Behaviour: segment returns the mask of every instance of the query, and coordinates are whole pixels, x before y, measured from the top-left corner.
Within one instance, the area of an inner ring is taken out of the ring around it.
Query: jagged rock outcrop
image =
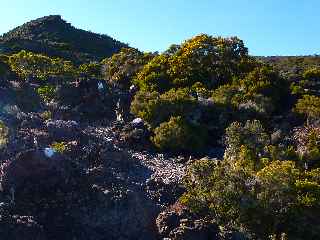
[[[198,218],[189,212],[185,207],[178,203],[176,203],[164,211],[159,214],[156,221],[158,230],[160,235],[163,239],[180,240],[218,240],[222,239],[219,235],[220,230],[217,224],[204,219]]]
[[[37,186],[38,189],[39,185],[41,189],[54,187],[58,182],[61,182],[61,178],[66,179],[67,177],[66,175],[67,161],[62,155],[57,153],[53,151],[53,149],[48,148],[43,150],[30,150],[20,153],[12,160],[3,164],[2,166],[1,183],[1,187],[4,192],[8,192],[12,189],[15,193],[15,195],[19,195],[21,189],[23,189],[27,183],[38,185]]]
[[[56,141],[71,141],[81,137],[81,133],[79,124],[75,121],[54,120],[49,120],[46,124],[50,137]]]
[[[0,222],[1,227],[0,230],[0,234],[2,239],[6,239],[19,240],[23,239],[26,240],[46,240],[47,238],[44,231],[43,227],[38,223],[36,222],[32,216],[29,216],[9,215],[1,210],[0,215],[1,215]]]

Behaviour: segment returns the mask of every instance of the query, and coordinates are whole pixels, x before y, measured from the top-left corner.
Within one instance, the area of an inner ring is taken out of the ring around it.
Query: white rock
[[[131,85],[130,88],[130,90],[133,90],[135,87],[135,85]]]
[[[51,148],[45,148],[44,153],[46,156],[47,157],[51,158],[55,153],[55,150]]]
[[[143,119],[139,118],[135,118],[132,122],[132,124],[138,124],[143,123]]]
[[[102,82],[98,82],[98,90],[103,90],[104,88],[103,83]]]

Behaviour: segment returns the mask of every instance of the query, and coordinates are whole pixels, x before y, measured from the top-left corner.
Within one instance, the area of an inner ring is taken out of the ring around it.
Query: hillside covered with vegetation
[[[177,45],[172,45],[163,53],[145,53],[102,35],[95,34],[73,28],[59,17],[51,16],[32,21],[4,35],[0,41],[0,108],[0,162],[1,166],[0,223],[6,226],[0,233],[10,237],[18,234],[13,225],[21,232],[38,232],[39,239],[109,239],[141,239],[224,239],[315,240],[320,238],[320,56],[295,57],[251,57],[242,40],[236,37],[226,38],[200,34]],[[41,165],[42,154],[41,149],[51,150],[57,154],[56,162]],[[17,216],[30,216],[33,226],[26,230],[15,220]]]
[[[128,46],[106,35],[98,34],[76,28],[64,20],[58,15],[51,15],[34,20],[24,24],[4,34],[0,38],[0,52],[7,54],[16,53],[22,50],[26,50],[47,55],[53,57],[60,57],[80,63],[88,61],[95,61],[100,60],[105,57],[108,57],[117,52],[122,48]]]

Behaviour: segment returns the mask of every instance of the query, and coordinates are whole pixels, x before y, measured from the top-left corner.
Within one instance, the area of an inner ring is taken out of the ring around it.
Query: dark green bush
[[[0,150],[7,144],[9,131],[8,127],[0,120]]]
[[[283,99],[287,99],[289,91],[288,83],[275,71],[270,67],[263,64],[250,57],[242,41],[237,38],[229,38],[213,37],[202,34],[191,39],[178,46],[173,46],[167,51],[155,57],[138,72],[134,80],[140,90],[132,103],[131,112],[135,115],[142,118],[154,128],[163,122],[169,121],[170,117],[181,116],[188,122],[199,125],[215,138],[211,143],[216,143],[219,136],[230,122],[235,120],[244,122],[249,119],[270,119],[273,114],[281,112],[283,108]]]
[[[9,72],[10,68],[8,64],[7,65],[9,57],[5,55],[0,55],[0,77],[3,76]]]
[[[153,127],[157,126],[161,123],[169,120],[170,116],[182,116],[187,117],[196,107],[196,103],[195,98],[191,96],[189,89],[180,89],[176,90],[172,88],[171,90],[161,95],[156,92],[143,92],[141,91],[137,93],[131,105],[131,112],[137,116],[143,119]]]
[[[159,127],[154,130],[154,137],[152,137],[152,141],[155,145],[157,147],[162,150],[179,151],[183,151],[194,152],[199,150],[205,145],[206,137],[206,133],[200,128],[191,125],[186,122],[180,115],[176,117],[171,117],[169,121],[161,123]]]
[[[79,71],[80,75],[87,77],[96,78],[101,78],[102,76],[101,64],[100,63],[92,62],[90,63],[81,64],[79,67]]]

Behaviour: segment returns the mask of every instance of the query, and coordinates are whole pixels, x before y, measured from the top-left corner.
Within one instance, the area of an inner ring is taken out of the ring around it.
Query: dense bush
[[[252,113],[249,115],[244,115],[244,118],[251,118],[250,115],[256,117],[264,117],[269,116],[276,111],[280,111],[285,103],[283,99],[288,97],[288,85],[283,78],[282,78],[274,71],[270,67],[264,66],[259,66],[240,79],[234,80],[232,84],[222,85],[212,93],[212,99],[217,103],[223,104],[230,107],[231,106],[235,111],[239,110],[243,112]]]
[[[262,125],[257,119],[253,121],[248,121],[244,124],[236,122],[232,123],[226,130],[226,134],[225,139],[226,146],[225,157],[227,158],[234,159],[238,158],[239,149],[244,146],[252,153],[254,158],[261,156],[265,146],[267,146],[270,142],[270,137],[265,131]]]
[[[294,79],[294,80],[291,84],[291,92],[298,97],[300,97],[305,94],[319,94],[320,88],[320,66],[316,67],[310,68],[308,68],[301,74],[299,78]]]
[[[310,120],[319,119],[320,117],[320,97],[315,96],[311,95],[305,95],[300,99],[299,99],[295,107],[296,112],[303,114],[306,116],[308,121]]]
[[[8,56],[4,55],[0,55],[0,78],[4,76],[4,75],[8,73],[10,68],[7,63],[8,61]]]
[[[38,88],[37,91],[39,95],[44,102],[49,102],[55,98],[56,94],[56,90],[55,86],[49,85],[45,85],[43,86]]]
[[[318,82],[320,81],[320,68],[309,68],[311,69],[307,69],[303,74],[303,78],[309,81]]]
[[[82,64],[79,66],[79,70],[80,76],[92,78],[102,78],[102,73],[101,64],[96,62],[93,62],[89,63]]]
[[[13,71],[17,74],[23,79],[35,78],[41,80],[46,80],[50,76],[58,76],[64,79],[69,80],[75,76],[77,71],[71,62],[67,61],[57,58],[51,58],[40,54],[36,54],[31,52],[27,52],[23,50],[18,53],[11,55],[9,59],[9,63]]]
[[[160,124],[161,125],[154,130],[154,137],[151,138],[156,147],[162,150],[177,151],[190,151],[192,152],[200,150],[204,145],[206,140],[206,134],[204,130],[198,127],[192,125],[187,123],[182,117],[178,116],[176,117],[171,117],[168,122],[164,122]]]
[[[234,76],[238,76],[242,74],[242,62],[249,58],[247,50],[242,41],[237,38],[224,38],[218,37],[216,38],[203,34],[195,37],[185,42],[169,54],[165,53],[156,57],[147,64],[137,76],[136,82],[141,89],[147,91],[165,91],[173,87],[178,88],[192,86],[194,83],[199,82],[209,89],[215,88],[231,81]]]
[[[180,45],[174,45],[162,54],[156,56],[138,72],[134,80],[140,90],[132,103],[131,110],[133,114],[142,118],[154,128],[166,121],[173,116],[181,116],[188,122],[196,123],[206,129],[213,139],[212,144],[217,142],[217,138],[228,124],[235,120],[243,122],[249,119],[264,119],[265,121],[285,109],[289,101],[282,101],[289,98],[289,86],[285,79],[270,67],[250,57],[247,50],[242,41],[237,38],[229,38],[213,37],[203,34],[186,41]]]
[[[171,116],[184,116],[185,119],[195,109],[196,105],[196,101],[194,97],[190,93],[189,89],[180,89],[176,90],[172,88],[171,90],[161,95],[156,92],[147,93],[143,92],[138,92],[135,97],[131,105],[131,109],[132,113],[139,117],[143,119],[153,127],[157,126],[164,121],[168,121]]]
[[[295,128],[293,132],[293,137],[296,143],[296,149],[299,156],[299,160],[308,167],[320,167],[320,126],[315,124],[316,125],[311,125],[300,127]]]
[[[68,147],[66,143],[64,142],[54,142],[49,146],[55,151],[59,153],[63,153],[67,151],[68,149]]]
[[[268,143],[268,137],[258,121],[248,122],[245,126],[235,123],[230,126],[227,131],[226,141],[228,150],[223,161],[201,160],[196,162],[190,167],[186,179],[187,192],[181,197],[181,202],[198,214],[214,219],[223,225],[231,226],[241,231],[245,231],[252,235],[254,239],[281,239],[284,235],[291,239],[316,239],[320,234],[319,221],[318,217],[320,213],[320,189],[319,168],[306,170],[292,161],[283,160],[274,160],[265,156],[265,147]]]
[[[115,54],[111,57],[103,60],[102,63],[104,68],[105,76],[106,80],[122,88],[127,89],[132,85],[132,80],[145,64],[152,59],[155,55],[148,53],[142,53],[136,49],[130,48],[123,48],[120,52]]]
[[[169,67],[169,57],[166,55],[159,55],[155,57],[154,57],[149,63],[144,66],[142,70],[138,73],[134,81],[135,84],[139,86],[140,90],[147,92],[150,91],[155,91],[163,93],[173,87],[169,79],[168,71]]]

